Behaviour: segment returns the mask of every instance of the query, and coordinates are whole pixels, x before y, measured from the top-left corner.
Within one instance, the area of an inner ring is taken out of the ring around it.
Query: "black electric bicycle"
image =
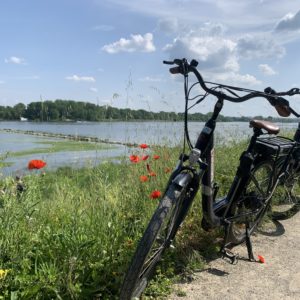
[[[252,120],[250,124],[254,132],[247,149],[242,153],[235,177],[226,197],[217,200],[218,185],[213,181],[213,154],[214,142],[213,137],[217,119],[225,100],[237,103],[243,102],[256,97],[262,97],[268,100],[270,104],[274,106],[279,114],[285,117],[291,114],[300,117],[289,105],[288,101],[281,97],[286,95],[291,96],[300,93],[299,88],[294,88],[286,92],[277,93],[269,87],[262,92],[209,82],[205,82],[196,68],[198,64],[194,59],[190,63],[185,59],[176,59],[172,61],[164,61],[165,64],[176,65],[169,70],[173,74],[182,74],[184,78],[185,106],[185,118],[184,125],[185,139],[183,149],[177,165],[171,175],[163,196],[147,227],[140,241],[123,282],[121,289],[120,298],[124,300],[140,297],[154,273],[156,266],[165,250],[170,246],[194,199],[201,184],[203,218],[202,227],[206,230],[224,225],[225,231],[224,243],[220,252],[234,264],[237,257],[231,251],[232,246],[237,245],[246,241],[249,259],[254,261],[250,236],[270,207],[271,199],[277,187],[282,187],[282,192],[277,197],[273,207],[278,209],[273,214],[274,219],[281,219],[295,214],[299,209],[299,203],[293,188],[298,175],[299,166],[298,151],[298,141],[277,136],[279,129],[275,124],[266,121]],[[215,96],[217,100],[211,118],[207,121],[198,138],[194,147],[190,141],[188,129],[188,110],[205,99],[209,95]],[[197,84],[204,90],[204,94],[190,99],[190,92]],[[189,87],[188,76],[191,71],[196,77],[197,81]],[[186,155],[186,143],[191,151]],[[239,92],[247,93],[240,97]],[[193,104],[189,106],[190,100],[194,100]]]

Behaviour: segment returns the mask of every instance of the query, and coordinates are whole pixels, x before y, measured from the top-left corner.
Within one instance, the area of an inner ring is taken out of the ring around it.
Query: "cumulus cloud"
[[[86,82],[94,82],[96,81],[94,77],[89,76],[85,76],[71,75],[73,76],[69,76],[65,77],[65,79],[70,80],[77,82],[81,82],[79,81]]]
[[[226,84],[250,85],[252,86],[261,84],[261,81],[257,80],[255,76],[248,74],[246,74],[244,75],[232,72],[225,72],[227,73],[224,73],[214,74],[212,79],[218,82],[222,82]]]
[[[271,36],[266,34],[267,35],[246,35],[238,39],[237,44],[237,50],[239,55],[243,58],[249,59],[262,58],[282,58],[285,54],[285,48],[277,43]]]
[[[270,76],[277,74],[277,72],[272,69],[269,65],[265,64],[261,64],[258,66],[260,71],[265,75]]]
[[[175,58],[178,57],[185,57],[189,59],[197,59],[199,62],[199,67],[203,69],[226,69],[234,71],[238,71],[239,67],[235,49],[236,47],[236,43],[229,39],[217,36],[202,36],[195,33],[191,33],[191,34],[174,39],[173,43],[165,46],[164,49],[165,51],[169,52],[170,56]]]
[[[290,13],[284,16],[278,23],[275,28],[275,31],[291,31],[300,30],[300,9],[296,14],[292,14]]]
[[[130,39],[121,38],[120,40],[102,47],[102,50],[108,53],[112,54],[120,52],[134,52],[138,51],[145,52],[151,52],[155,51],[155,47],[153,43],[153,34],[151,33],[147,33],[143,36],[139,34],[135,35],[132,34]]]
[[[178,32],[181,28],[180,27],[178,19],[174,17],[169,17],[161,19],[158,22],[158,27],[157,25],[158,30],[159,30],[165,33],[170,34]]]
[[[22,64],[24,64],[22,65],[26,64],[26,62],[24,58],[17,57],[15,56],[11,56],[10,58],[6,58],[5,61],[5,63],[20,64],[18,65]]]

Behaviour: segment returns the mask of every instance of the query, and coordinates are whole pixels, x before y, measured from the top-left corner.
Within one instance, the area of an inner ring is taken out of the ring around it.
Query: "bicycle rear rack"
[[[292,150],[297,144],[294,140],[285,137],[277,136],[269,136],[265,137],[258,137],[255,145],[254,148],[256,152],[269,156],[275,157],[276,160],[279,156],[285,156],[290,154]]]

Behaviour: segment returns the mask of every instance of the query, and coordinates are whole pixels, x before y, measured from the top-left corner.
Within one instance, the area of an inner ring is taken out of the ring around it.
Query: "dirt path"
[[[259,234],[252,238],[255,258],[260,254],[266,259],[264,264],[240,260],[237,265],[232,265],[220,258],[209,263],[206,270],[195,274],[195,280],[187,284],[179,284],[174,288],[186,295],[180,297],[178,292],[173,294],[169,299],[237,299],[247,299],[251,300],[262,299],[300,299],[300,213],[289,220],[281,222],[285,231],[282,235],[276,237],[272,236],[267,236]],[[238,246],[233,250],[243,257],[247,257],[246,246]]]

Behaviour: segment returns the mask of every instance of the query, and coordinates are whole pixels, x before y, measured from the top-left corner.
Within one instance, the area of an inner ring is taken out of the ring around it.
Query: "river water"
[[[69,122],[59,123],[53,122],[49,123],[45,122],[41,123],[35,122],[0,122],[0,129],[30,130],[37,131],[95,137],[103,140],[130,143],[146,143],[152,145],[168,145],[173,146],[182,142],[183,138],[183,122],[165,122],[160,122]],[[123,146],[115,146],[114,149],[104,150],[99,151],[63,152],[29,155],[12,159],[8,156],[5,160],[14,164],[12,166],[2,168],[1,172],[5,175],[22,175],[26,170],[27,162],[31,159],[45,159],[50,170],[64,165],[81,166],[87,164],[93,165],[115,157],[124,156],[133,151]],[[0,132],[0,152],[2,155],[8,152],[20,151],[32,149],[45,146],[37,143],[44,138],[22,134]],[[228,143],[249,137],[253,133],[247,122],[219,122],[216,127],[215,136],[216,143]],[[189,129],[191,140],[195,141],[204,124],[201,122],[189,122]],[[280,123],[279,126],[284,130],[295,130],[297,123]]]

